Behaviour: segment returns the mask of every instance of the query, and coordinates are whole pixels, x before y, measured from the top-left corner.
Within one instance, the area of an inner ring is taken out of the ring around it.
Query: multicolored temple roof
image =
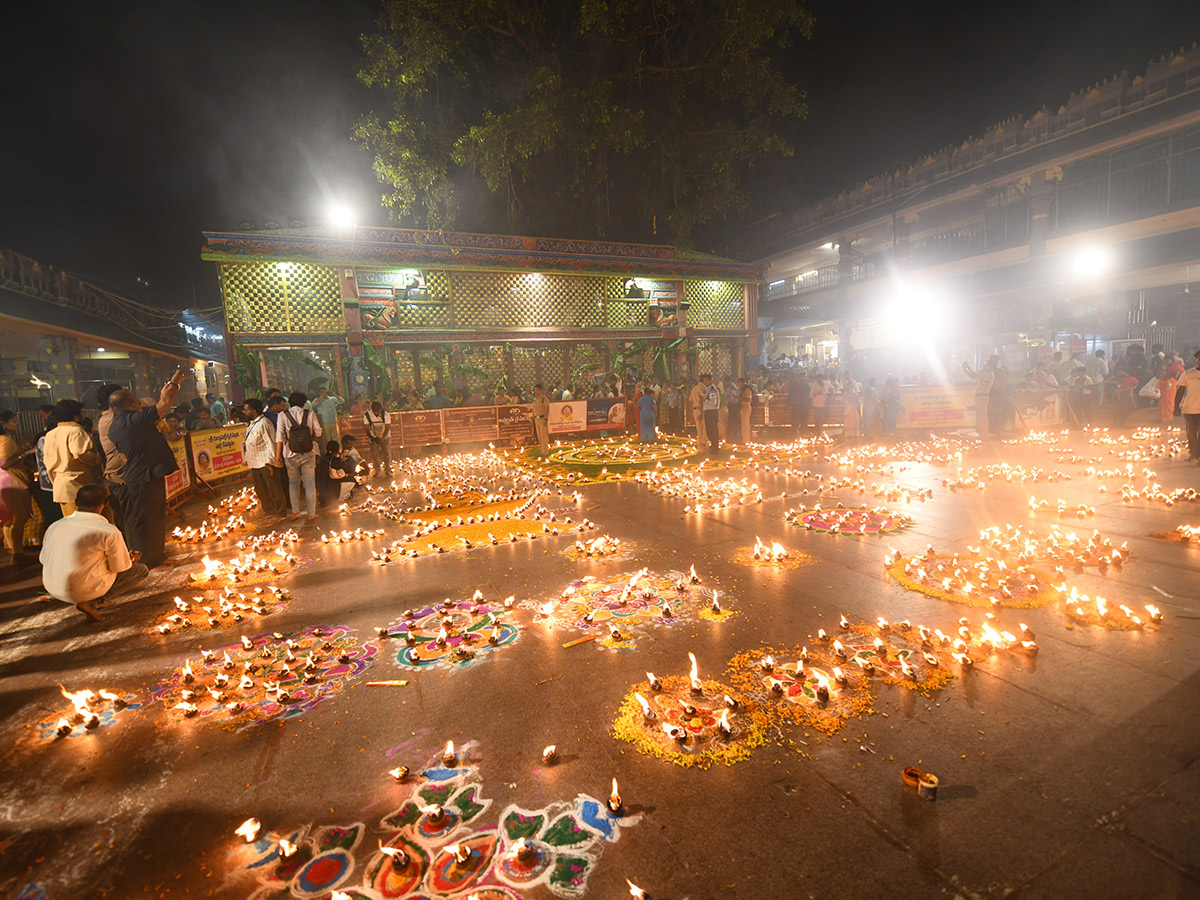
[[[342,229],[326,227],[250,233],[205,232],[202,259],[213,261],[303,262],[387,267],[398,266],[452,270],[491,270],[622,275],[667,279],[705,279],[740,282],[760,281],[758,266],[663,245],[631,244],[602,241],[427,231],[412,229],[356,226]]]

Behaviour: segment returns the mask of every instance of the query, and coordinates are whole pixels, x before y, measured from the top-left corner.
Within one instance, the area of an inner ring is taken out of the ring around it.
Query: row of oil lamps
[[[249,611],[262,616],[270,611],[265,604],[269,593],[273,602],[292,599],[286,591],[272,584],[266,588],[259,587],[254,589],[254,596],[250,597],[227,586],[222,595],[217,598],[217,608],[204,604],[204,597],[193,597],[191,605],[178,596],[172,599],[178,611],[168,617],[156,628],[160,634],[171,634],[175,629],[193,626],[197,621],[183,614],[202,612],[209,627],[218,627],[224,617],[239,623]]]

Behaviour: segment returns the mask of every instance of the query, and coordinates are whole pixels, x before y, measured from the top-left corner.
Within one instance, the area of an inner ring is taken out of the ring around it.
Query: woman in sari
[[[19,420],[17,414],[8,410],[0,412],[0,519],[4,540],[11,554],[11,562],[15,564],[24,562],[24,537],[25,527],[31,513],[28,471],[25,467],[23,459],[30,451],[22,451],[15,437],[19,427]]]

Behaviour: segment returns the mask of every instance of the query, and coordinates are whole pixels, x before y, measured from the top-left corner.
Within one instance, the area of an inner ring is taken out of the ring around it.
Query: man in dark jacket
[[[151,569],[165,562],[166,506],[165,477],[179,469],[174,454],[157,427],[158,419],[171,408],[179,392],[181,373],[177,374],[161,388],[160,401],[154,406],[144,407],[139,399],[129,390],[116,390],[109,399],[114,418],[109,428],[109,438],[126,459],[124,475],[127,494],[127,528],[130,549],[141,552],[141,562]]]

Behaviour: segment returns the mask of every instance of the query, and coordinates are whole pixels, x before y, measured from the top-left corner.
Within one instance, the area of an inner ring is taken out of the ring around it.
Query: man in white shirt
[[[721,406],[721,396],[718,388],[714,385],[711,374],[705,373],[700,376],[700,383],[703,389],[702,400],[702,413],[704,425],[704,432],[710,444],[710,450],[714,455],[718,452],[720,443],[719,426],[719,410]]]
[[[390,415],[379,401],[373,401],[369,410],[364,413],[363,420],[368,436],[372,475],[378,477],[385,472],[388,477],[392,477],[391,454],[392,441]]]
[[[974,393],[977,430],[981,438],[988,438],[990,434],[989,421],[990,396],[995,383],[996,372],[999,364],[999,355],[992,354],[988,359],[984,367],[977,372],[968,363],[964,362],[962,368],[966,375],[976,381],[976,385]]]
[[[1178,381],[1177,391],[1183,392],[1182,398],[1176,400],[1184,419],[1190,461],[1200,464],[1200,349],[1194,353],[1195,366],[1185,371]]]
[[[251,473],[254,489],[264,515],[269,519],[281,519],[287,516],[287,501],[275,466],[276,458],[276,431],[270,420],[263,412],[262,402],[256,398],[248,398],[243,405],[243,414],[251,423],[247,426],[244,459]]]
[[[40,556],[43,584],[50,595],[60,601],[70,603],[94,621],[103,621],[92,602],[98,599],[109,599],[127,591],[148,575],[148,568],[131,555],[119,530],[102,515],[108,493],[102,484],[86,484],[78,489],[75,500],[76,511],[51,525],[46,531]]]
[[[300,492],[302,483],[306,499],[307,517],[310,522],[316,520],[316,505],[317,499],[315,477],[318,441],[322,434],[319,418],[310,410],[304,408],[308,397],[302,392],[293,392],[288,399],[288,409],[279,414],[276,429],[277,464],[286,466],[288,477],[288,488],[293,520],[300,517]]]

